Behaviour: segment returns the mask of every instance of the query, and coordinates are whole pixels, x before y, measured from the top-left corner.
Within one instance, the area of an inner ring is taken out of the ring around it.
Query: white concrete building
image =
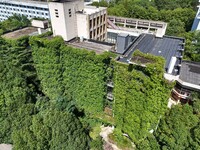
[[[107,35],[107,9],[102,7],[98,8],[91,6],[84,6],[84,1],[82,0],[62,0],[58,1],[55,1],[49,2],[49,7],[54,37],[58,35],[62,36],[65,41],[68,41],[76,37],[78,37],[86,39],[92,39],[96,40],[103,41],[106,39]]]
[[[192,31],[196,30],[200,30],[200,5],[196,6],[198,7],[198,10],[194,19],[193,25],[192,26],[192,30],[191,28]],[[200,4],[200,0],[199,0],[199,2]]]
[[[36,1],[24,0],[0,0],[0,21],[6,20],[6,19],[14,14],[18,14],[27,16],[29,18],[27,19],[36,18],[41,18],[48,19],[50,18],[49,13],[48,5],[47,2]]]

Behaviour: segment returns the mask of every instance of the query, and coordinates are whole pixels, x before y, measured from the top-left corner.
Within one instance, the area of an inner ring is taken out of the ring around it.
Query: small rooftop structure
[[[36,20],[34,19],[31,21],[31,25],[34,27],[45,29],[48,28],[48,20]]]
[[[148,54],[148,53],[152,54],[156,56],[160,56],[164,57],[166,61],[165,68],[166,72],[170,74],[177,75],[179,72],[180,67],[182,59],[182,57],[184,49],[184,44],[185,40],[182,38],[166,36],[164,36],[161,38],[156,37],[155,35],[149,34],[142,34],[134,40],[130,45],[128,49],[127,49],[119,60],[119,61],[127,63],[132,59],[132,56],[135,50],[137,50],[137,49],[144,53]]]
[[[117,40],[116,46],[117,44],[116,48],[117,46],[116,52],[122,54],[127,47],[130,43],[130,39],[129,34],[121,33],[119,35],[118,33]]]
[[[178,80],[177,81],[184,87],[189,89],[196,90],[200,91],[200,62],[183,61],[181,65],[180,74],[180,76]]]

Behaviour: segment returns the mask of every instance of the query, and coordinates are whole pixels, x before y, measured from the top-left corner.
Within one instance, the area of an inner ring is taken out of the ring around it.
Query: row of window
[[[99,23],[105,22],[106,20],[106,14],[105,14],[101,16],[90,20],[90,27],[92,27],[92,24],[94,28],[97,24],[98,27]]]
[[[91,39],[93,34],[93,37],[98,36],[100,35],[98,34],[102,34],[102,31],[103,33],[106,29],[105,30],[106,26],[105,25],[99,28],[97,28],[97,30],[90,31],[90,37]]]
[[[0,21],[4,20],[8,18],[14,14],[15,13],[8,15],[6,15],[0,14]],[[29,18],[36,18],[41,16],[31,15],[23,15]],[[46,19],[49,17],[44,17]]]
[[[12,13],[8,14],[10,13],[6,14],[8,15],[0,14],[0,17],[9,17],[13,15],[14,14],[16,13]],[[23,15],[31,18],[34,17],[39,17],[35,15],[31,15],[25,14],[27,15]],[[49,16],[45,17],[45,18],[49,18],[47,17]]]
[[[105,32],[104,34],[97,37],[96,40],[101,41],[103,41],[105,38],[105,34],[106,36]],[[90,34],[90,39],[94,39],[95,37],[92,38],[92,34]]]
[[[32,11],[33,13],[35,9],[34,10],[21,9],[17,8],[6,8],[6,12],[7,10],[20,11],[24,11],[25,10],[27,13],[27,11],[30,12]],[[0,7],[1,10],[5,9],[3,7],[3,9]],[[38,10],[38,9],[37,8],[37,10]]]
[[[58,9],[54,9],[55,13],[55,15],[58,19],[59,17]],[[72,10],[70,9],[68,9],[68,14],[70,18],[72,15]]]
[[[26,12],[31,13],[41,15],[49,16],[48,15],[48,13],[41,12],[29,11],[25,10],[21,10],[21,12],[25,12],[28,13]],[[0,11],[1,13],[10,14],[14,14],[16,12],[3,11],[2,10]]]
[[[27,8],[32,9],[43,10],[48,11],[48,8],[35,7],[33,6],[20,5],[7,3],[0,3],[0,8],[7,9],[8,9],[10,5],[10,7],[14,7]]]

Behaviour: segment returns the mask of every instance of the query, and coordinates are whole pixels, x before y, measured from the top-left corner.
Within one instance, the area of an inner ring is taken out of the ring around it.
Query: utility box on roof
[[[116,49],[117,47],[116,52],[122,54],[124,53],[126,49],[129,44],[130,40],[129,35],[124,33],[119,33],[121,34],[118,34],[117,38]]]
[[[32,20],[31,23],[32,26],[35,27],[44,29],[48,28],[48,20]]]

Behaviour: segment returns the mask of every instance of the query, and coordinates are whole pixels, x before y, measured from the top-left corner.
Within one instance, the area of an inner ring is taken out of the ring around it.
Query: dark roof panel
[[[161,38],[155,37],[155,35],[149,34],[141,34],[133,44],[133,45],[130,50],[125,53],[125,58],[122,59],[120,60],[124,61],[125,59],[129,59],[129,61],[132,56],[133,52],[137,49],[144,53],[149,53],[157,56],[161,56],[165,58],[166,61],[165,68],[168,69],[172,56],[177,57],[177,61],[176,66],[179,61],[179,58],[182,58],[182,53],[181,49],[185,48],[183,47],[184,39],[175,37],[164,36]]]
[[[180,77],[179,77],[182,81],[190,83],[197,85],[200,85],[200,62],[195,62],[183,61],[181,67],[180,73]]]

